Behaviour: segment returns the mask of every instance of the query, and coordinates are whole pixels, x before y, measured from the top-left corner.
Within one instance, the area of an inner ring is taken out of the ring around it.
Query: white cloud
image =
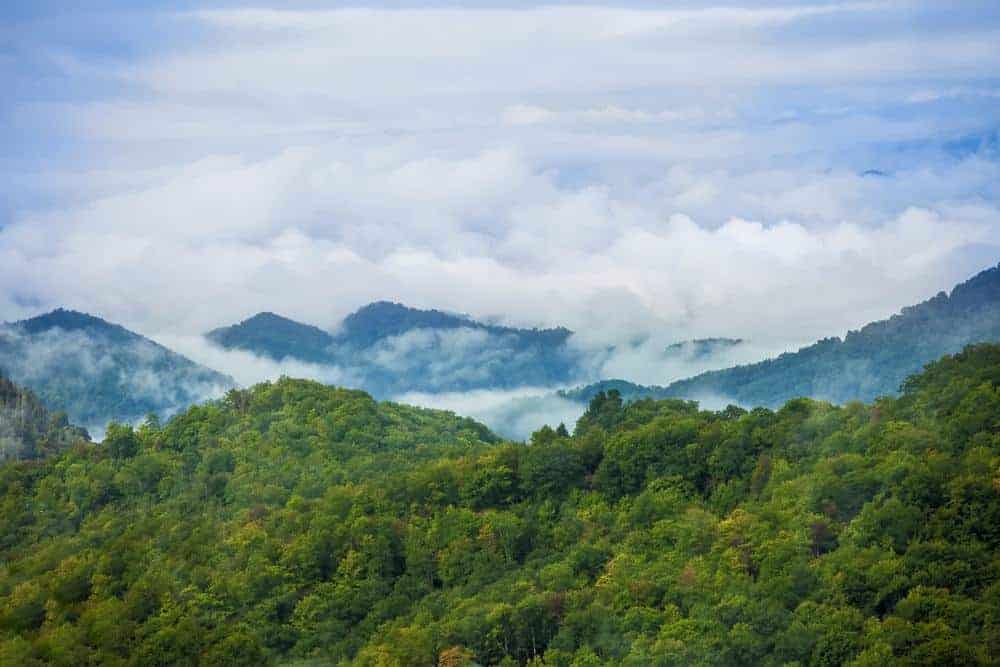
[[[526,387],[518,390],[502,391],[479,390],[459,393],[431,393],[411,392],[394,397],[394,401],[425,407],[447,410],[476,419],[487,425],[495,432],[504,437],[516,440],[527,440],[533,432],[547,424],[554,427],[563,422],[571,430],[587,406],[564,399],[553,393],[551,389]]]
[[[276,380],[283,376],[309,379],[335,385],[351,386],[356,384],[358,379],[345,370],[332,365],[314,364],[288,359],[279,362],[242,350],[228,350],[212,344],[203,337],[196,335],[185,335],[165,334],[157,336],[157,342],[201,364],[229,375],[241,386],[249,386],[260,382]]]
[[[906,101],[910,103],[917,104],[967,97],[980,97],[989,99],[1000,97],[1000,89],[990,88],[956,87],[941,89],[922,89],[907,96]]]
[[[725,120],[733,117],[733,111],[724,110],[708,113],[699,108],[652,111],[625,108],[615,105],[586,109],[557,111],[537,106],[520,104],[507,107],[502,114],[503,123],[510,125],[532,125],[558,122],[572,124],[622,124],[667,123],[682,121],[705,120]]]
[[[223,47],[195,54],[188,53],[129,68],[129,78],[162,93],[174,95],[216,93],[380,99],[421,98],[431,94],[471,94],[515,90],[562,92],[660,84],[742,84],[746,82],[841,83],[846,79],[891,80],[908,76],[965,77],[976,71],[989,75],[998,58],[988,24],[957,39],[951,31],[925,32],[918,41],[902,30],[910,14],[897,3],[868,2],[774,8],[714,8],[679,10],[582,7],[547,7],[523,9],[343,9],[322,11],[226,10],[191,14],[191,19],[215,31]],[[867,20],[882,21],[890,29],[874,38],[859,38],[846,31],[838,40],[829,40],[818,50],[810,41],[774,38],[781,31],[828,22],[858,23]]]
[[[717,226],[677,212],[668,193],[674,175],[627,199],[610,187],[562,187],[551,172],[534,170],[522,155],[490,150],[458,159],[394,157],[375,162],[366,150],[352,158],[314,149],[285,151],[263,161],[211,158],[193,164],[162,184],[103,198],[85,206],[24,220],[0,230],[1,280],[8,290],[29,288],[49,300],[96,311],[155,333],[177,328],[191,333],[234,321],[256,310],[277,310],[327,327],[367,300],[385,297],[483,315],[503,313],[516,322],[588,326],[583,304],[607,290],[622,290],[671,329],[757,338],[779,323],[792,339],[835,332],[871,313],[851,309],[876,284],[882,291],[870,296],[882,314],[938,289],[953,252],[974,244],[998,245],[1000,214],[994,205],[980,201],[909,206],[896,211],[843,219],[868,183],[854,175],[772,172],[764,185],[721,175],[729,198],[746,191],[751,212],[753,187],[772,189],[758,209],[770,222],[733,216]],[[813,210],[817,203],[795,192],[824,190],[830,202],[820,213]],[[697,213],[701,207],[690,196],[691,182],[682,182],[676,192]],[[803,285],[824,285],[822,300]],[[717,202],[708,197],[702,210],[717,212]],[[911,175],[920,184],[931,175]]]

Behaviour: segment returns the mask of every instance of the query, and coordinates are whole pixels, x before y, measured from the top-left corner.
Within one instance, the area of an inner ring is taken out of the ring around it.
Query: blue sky
[[[567,324],[592,345],[648,334],[655,345],[687,336],[727,335],[751,338],[779,348],[847,330],[933,294],[1000,258],[1000,7],[994,2],[821,2],[632,4],[564,3],[371,3],[330,10],[331,4],[137,3],[108,1],[72,8],[63,2],[5,3],[0,12],[0,141],[0,319],[12,319],[60,305],[91,311],[157,336],[186,336],[268,309],[327,326],[366,301],[387,298],[528,324]],[[607,372],[642,369],[639,357]]]

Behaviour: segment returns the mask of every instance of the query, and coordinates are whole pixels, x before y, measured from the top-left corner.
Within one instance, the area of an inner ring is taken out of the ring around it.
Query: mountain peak
[[[402,334],[418,328],[435,329],[475,328],[499,334],[513,333],[518,334],[528,333],[546,338],[552,344],[561,344],[573,333],[564,327],[548,329],[522,329],[496,324],[480,322],[465,314],[433,309],[413,308],[397,302],[379,300],[362,307],[345,318],[338,338],[356,345],[367,346],[384,338]]]
[[[9,325],[26,334],[37,334],[56,329],[71,331],[100,332],[118,340],[137,340],[139,336],[122,327],[90,314],[60,307],[50,312],[15,322]]]
[[[206,338],[224,349],[239,349],[275,360],[296,359],[332,369],[334,376],[350,378],[351,382],[377,396],[391,396],[411,391],[463,391],[478,388],[512,388],[518,386],[550,386],[562,383],[577,375],[579,352],[565,344],[572,332],[566,329],[520,329],[476,321],[467,315],[414,308],[392,301],[380,300],[369,303],[348,315],[336,330],[329,332],[267,312],[260,313],[238,324],[209,332]]]
[[[294,357],[308,361],[319,362],[326,360],[328,349],[333,342],[333,336],[317,327],[299,322],[269,311],[263,311],[232,326],[217,328],[205,334],[210,341],[227,349],[231,348],[248,350],[278,360],[288,357]]]
[[[4,331],[13,335],[0,336],[0,364],[13,381],[33,391],[49,408],[65,411],[75,423],[100,428],[110,419],[132,421],[152,412],[164,416],[233,385],[232,379],[196,363],[139,334],[90,314],[59,308],[51,312],[4,326]]]
[[[968,307],[980,304],[1000,301],[1000,264],[977,274],[968,280],[956,286],[949,295],[953,307]]]
[[[427,310],[412,308],[396,302],[380,300],[361,307],[344,319],[339,337],[355,345],[366,347],[378,340],[392,336],[400,335],[414,329],[423,328],[445,329],[463,327],[484,327],[466,316],[460,316],[433,309]]]
[[[273,312],[271,311],[262,311],[242,321],[239,326],[278,325],[305,327],[309,326]]]
[[[707,373],[675,382],[666,387],[666,395],[687,397],[720,396],[745,405],[777,406],[794,396],[808,396],[840,403],[852,400],[870,401],[879,396],[896,394],[902,382],[926,364],[946,354],[956,353],[968,344],[1000,340],[1000,267],[994,265],[953,288],[950,295],[943,291],[923,302],[902,308],[900,312],[887,319],[869,323],[857,331],[851,331],[843,338],[825,338],[799,350],[760,362]]]

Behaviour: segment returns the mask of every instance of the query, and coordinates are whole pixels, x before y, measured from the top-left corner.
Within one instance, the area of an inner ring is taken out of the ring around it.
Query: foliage
[[[40,463],[10,463],[0,469],[0,664],[437,665],[765,665],[998,664],[1000,654],[1000,345],[978,345],[931,365],[905,384],[902,397],[840,407],[807,399],[792,400],[778,410],[707,412],[681,400],[624,402],[608,393],[595,400],[573,431],[542,428],[527,446],[501,443],[475,422],[444,413],[373,401],[367,394],[285,379],[231,394],[169,420],[109,430],[115,447],[78,447]]]
[[[0,461],[11,459],[25,460],[39,458],[58,452],[79,441],[89,440],[89,435],[85,429],[71,426],[65,413],[50,413],[32,392],[22,388],[0,375]]]

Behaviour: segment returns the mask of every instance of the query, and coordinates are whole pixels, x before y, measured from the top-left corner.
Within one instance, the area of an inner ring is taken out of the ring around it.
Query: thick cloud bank
[[[998,161],[1000,22],[995,4],[914,2],[780,2],[771,7],[684,3],[682,8],[509,5],[482,9],[448,8],[246,9],[230,3],[211,11],[174,13],[166,8],[91,15],[11,16],[12,61],[0,59],[11,92],[3,103],[9,152],[0,167],[0,319],[12,320],[60,305],[91,311],[169,344],[268,309],[329,328],[361,304],[384,298],[530,326],[568,325],[582,350],[616,349],[591,374],[662,384],[694,368],[650,365],[669,343],[696,337],[731,336],[752,341],[736,361],[747,361],[886,316],[994,263],[1000,251],[1000,165]],[[247,379],[285,372],[350,384],[350,368],[272,367],[258,359],[213,364],[207,349],[198,360]],[[418,339],[388,345],[372,363],[402,364]]]

